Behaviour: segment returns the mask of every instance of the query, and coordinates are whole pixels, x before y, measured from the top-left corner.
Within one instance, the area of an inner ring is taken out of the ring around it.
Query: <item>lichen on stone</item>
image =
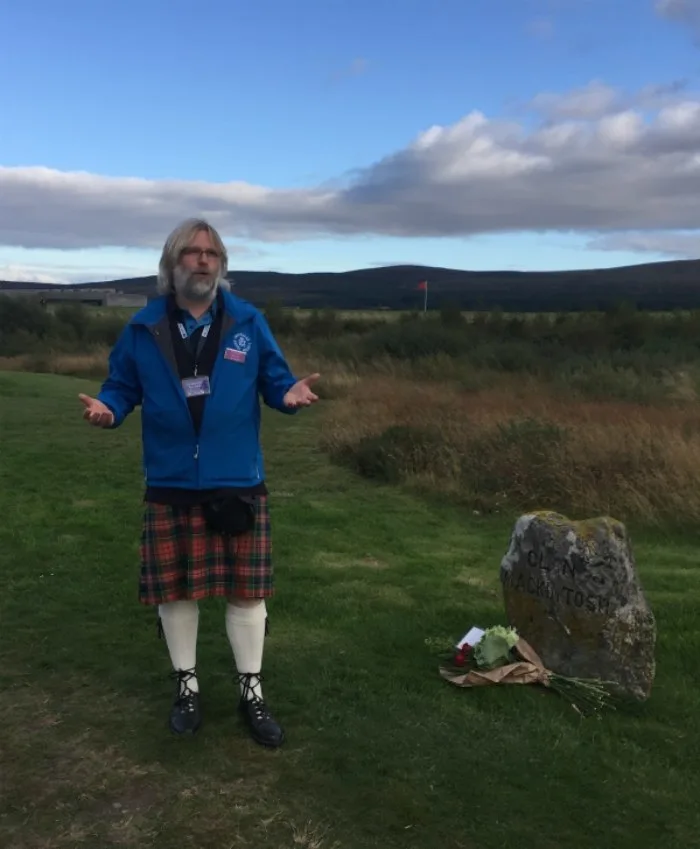
[[[552,510],[536,510],[519,517],[514,526],[508,549],[502,559],[500,572],[509,624],[517,628],[554,672],[582,677],[597,677],[614,681],[634,697],[647,698],[654,675],[655,620],[642,591],[625,525],[608,515],[574,521]]]

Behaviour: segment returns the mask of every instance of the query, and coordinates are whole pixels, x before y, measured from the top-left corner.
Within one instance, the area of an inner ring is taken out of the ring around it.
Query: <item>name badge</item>
[[[228,347],[224,350],[224,358],[230,361],[240,363],[245,363],[246,359],[246,353],[242,351]]]
[[[210,395],[211,391],[210,386],[210,382],[208,376],[198,376],[187,378],[182,380],[182,384],[185,395],[189,398]]]

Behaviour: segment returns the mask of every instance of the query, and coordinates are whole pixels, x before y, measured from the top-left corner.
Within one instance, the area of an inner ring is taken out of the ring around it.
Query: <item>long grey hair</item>
[[[173,230],[167,238],[160,259],[157,280],[157,290],[159,294],[169,294],[174,291],[173,272],[179,261],[183,249],[188,246],[197,233],[203,231],[208,233],[215,248],[219,251],[220,258],[219,278],[216,285],[224,289],[231,289],[230,283],[227,278],[228,266],[228,255],[227,250],[218,232],[205,219],[192,218],[184,221]]]

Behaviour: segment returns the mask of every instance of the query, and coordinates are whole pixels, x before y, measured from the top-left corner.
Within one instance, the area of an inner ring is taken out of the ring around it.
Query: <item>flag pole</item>
[[[428,281],[426,280],[424,284],[424,313],[427,313],[427,309],[428,287]]]

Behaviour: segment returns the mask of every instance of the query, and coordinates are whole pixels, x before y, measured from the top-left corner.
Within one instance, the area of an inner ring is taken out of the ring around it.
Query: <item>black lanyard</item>
[[[203,327],[201,334],[198,339],[196,349],[194,352],[194,369],[193,374],[197,377],[199,358],[206,343],[207,338],[212,325],[210,324]],[[177,325],[181,336],[186,345],[188,342],[188,337],[186,329],[182,323],[178,322]],[[190,343],[190,351],[192,347]]]

